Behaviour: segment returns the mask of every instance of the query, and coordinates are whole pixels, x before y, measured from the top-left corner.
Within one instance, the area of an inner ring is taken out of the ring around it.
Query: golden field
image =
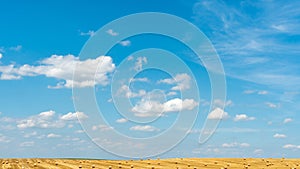
[[[0,159],[0,163],[1,169],[29,169],[33,168],[42,169],[80,169],[78,168],[86,169],[90,168],[107,169],[116,169],[123,168],[128,169],[132,168],[141,169],[206,169],[246,169],[244,168],[252,169],[293,169],[300,168],[300,159],[273,159],[269,158],[265,159],[255,158],[176,158],[172,159],[155,159],[133,160],[98,160],[76,159]]]

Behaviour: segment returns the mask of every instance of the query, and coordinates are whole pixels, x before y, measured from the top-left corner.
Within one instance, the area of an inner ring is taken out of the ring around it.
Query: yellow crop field
[[[275,159],[267,158],[269,159],[253,158],[179,158],[173,159],[152,159],[130,160],[97,160],[75,159],[0,159],[0,163],[1,169],[29,169],[33,168],[42,169],[85,169],[91,168],[106,169],[116,169],[123,168],[128,169],[132,168],[143,169],[206,169],[252,169],[293,169],[300,168],[300,159]]]

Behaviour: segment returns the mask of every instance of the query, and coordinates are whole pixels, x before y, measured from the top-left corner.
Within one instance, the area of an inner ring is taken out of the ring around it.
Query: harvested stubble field
[[[0,159],[2,169],[29,169],[33,168],[42,169],[75,169],[79,168],[86,169],[90,168],[107,169],[116,169],[123,168],[127,169],[131,168],[142,169],[206,169],[243,169],[247,168],[260,169],[291,169],[300,168],[300,159],[274,159],[244,158],[177,158],[175,159],[161,159],[127,160],[96,160],[74,159]]]

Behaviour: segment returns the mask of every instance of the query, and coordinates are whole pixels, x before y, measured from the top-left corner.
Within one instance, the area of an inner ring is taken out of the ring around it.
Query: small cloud
[[[275,138],[286,138],[286,135],[282,134],[279,134],[277,133],[272,136]]]
[[[92,130],[97,131],[95,130],[106,131],[113,130],[113,127],[105,125],[94,125],[93,127],[92,125]]]
[[[80,32],[80,35],[83,36],[88,36],[93,37],[94,36],[96,32],[92,30],[87,31],[89,32]]]
[[[261,149],[256,149],[252,152],[257,155],[262,155],[264,151]]]
[[[285,118],[283,122],[284,124],[292,122],[294,120],[291,118]]]
[[[130,61],[134,59],[134,57],[132,56],[128,56],[127,59],[127,61]]]
[[[112,36],[117,36],[118,34],[119,33],[115,32],[111,29],[110,29],[105,32]]]
[[[36,143],[32,141],[27,141],[29,142],[23,142],[18,146],[23,147],[31,147]]]
[[[222,144],[222,147],[225,148],[234,148],[238,147],[241,148],[250,147],[250,144],[246,143],[242,143],[235,142],[231,143],[226,143]]]
[[[24,134],[24,138],[29,138],[33,136],[36,136],[37,134],[37,132],[35,131],[30,133]]]
[[[268,91],[264,90],[246,90],[242,93],[247,94],[255,94],[253,93],[260,95],[264,95],[268,94]]]
[[[272,25],[271,27],[277,30],[282,32],[286,31],[286,26],[282,25]]]
[[[20,51],[22,48],[22,46],[20,45],[18,45],[14,47],[10,47],[9,50],[16,51]]]
[[[51,133],[47,135],[47,138],[58,138],[62,136],[57,134]]]
[[[149,82],[149,79],[145,77],[146,78],[130,78],[129,82],[130,80],[130,84],[132,82]]]
[[[142,70],[143,64],[147,64],[147,58],[145,57],[138,57],[136,60],[135,67],[134,65],[134,70],[138,71]]]
[[[287,144],[282,147],[285,149],[300,149],[300,145]]]
[[[73,112],[75,113],[70,112],[60,117],[61,120],[69,121],[74,120],[80,119],[84,119],[88,118],[88,116],[82,112]]]
[[[214,107],[225,107],[232,106],[233,105],[233,101],[231,100],[224,101],[220,99],[215,99],[213,102]]]
[[[268,91],[262,90],[264,91],[258,91],[259,96],[260,95],[264,95],[268,94]]]
[[[246,90],[242,93],[247,94],[252,94],[256,92],[255,90]]]
[[[116,122],[119,123],[124,123],[128,122],[128,120],[124,118],[119,118],[121,119],[117,119]]]
[[[170,89],[172,90],[176,90],[180,91],[181,90],[185,90],[190,88],[190,84],[191,78],[187,73],[179,73],[181,74],[176,74],[175,77],[171,78],[169,78],[163,79],[158,81],[158,84],[163,83],[163,84],[167,84],[176,85]]]
[[[126,85],[122,85],[118,91],[117,90],[118,95],[127,97],[128,98],[132,98],[145,96],[147,94],[145,90],[139,90],[138,92],[134,92],[129,88],[130,87]]]
[[[270,108],[277,108],[279,106],[275,104],[270,102],[266,102],[265,104]]]
[[[3,55],[4,54],[0,53],[0,59],[2,59]]]
[[[86,132],[83,130],[76,130],[75,133],[79,133],[78,134]]]
[[[106,101],[109,103],[110,103],[114,100],[111,98]]]
[[[255,117],[249,117],[245,114],[237,114],[234,119],[234,121],[250,121],[255,120]]]
[[[125,40],[120,42],[119,41],[120,45],[125,46],[130,46],[131,45],[131,41],[127,40]]]
[[[159,129],[155,127],[148,125],[143,125],[145,126],[139,125],[137,125],[132,127],[131,126],[130,130],[135,131],[139,131],[150,132],[159,131]]]
[[[225,110],[219,108],[215,108],[211,113],[210,112],[207,118],[210,120],[221,120],[225,119],[229,117],[228,113],[224,111]]]
[[[167,93],[167,96],[174,96],[178,94],[174,91],[170,91],[172,92]]]

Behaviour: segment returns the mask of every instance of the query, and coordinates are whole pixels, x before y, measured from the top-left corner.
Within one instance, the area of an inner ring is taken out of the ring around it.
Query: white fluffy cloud
[[[24,76],[36,76],[43,75],[47,77],[55,78],[62,81],[53,87],[49,86],[51,88],[60,88],[64,87],[68,88],[77,87],[89,87],[93,86],[97,84],[102,85],[108,85],[108,74],[115,70],[115,65],[114,65],[111,57],[107,56],[100,56],[94,59],[89,59],[82,61],[79,60],[79,58],[72,55],[61,56],[57,55],[52,55],[52,56],[41,61],[40,65],[36,66],[26,64],[21,66],[16,66],[12,64],[7,66],[0,66],[0,70],[1,74],[0,79],[3,80],[13,80],[20,79]],[[78,72],[74,81],[73,78],[73,73],[76,64],[76,72]],[[100,64],[101,68],[97,69]],[[99,70],[96,73],[95,70]]]
[[[120,45],[125,46],[130,46],[131,45],[131,41],[127,40],[125,40],[120,42],[119,41]]]
[[[116,122],[119,123],[124,123],[128,122],[128,120],[124,118],[119,118],[121,119],[117,119]]]
[[[234,121],[248,121],[255,120],[255,117],[249,117],[245,114],[237,114],[234,119]]]
[[[73,112],[75,113],[70,112],[60,117],[61,120],[65,120],[67,121],[80,119],[84,119],[88,118],[88,116],[82,112]]]
[[[158,82],[158,83],[162,83],[167,84],[176,85],[172,87],[171,90],[185,90],[190,88],[190,82],[191,78],[188,74],[184,73],[180,73],[182,74],[176,74],[174,78],[171,78],[163,79],[159,81]]]
[[[131,127],[130,130],[135,131],[139,131],[150,132],[159,131],[159,129],[153,126],[147,125],[138,125]]]
[[[47,138],[58,138],[62,136],[57,134],[51,133],[47,135]]]
[[[277,133],[272,136],[275,138],[286,138],[286,135]]]
[[[145,57],[138,57],[136,60],[134,68],[134,70],[138,71],[142,70],[142,68],[144,64],[147,64],[147,58]]]
[[[269,93],[268,91],[264,90],[246,90],[242,93],[247,94],[254,94],[255,93],[259,95],[265,95]]]
[[[266,102],[265,104],[270,108],[277,108],[279,106],[275,104],[270,102]]]
[[[222,144],[222,147],[227,148],[234,148],[238,147],[241,148],[250,147],[250,144],[246,143],[242,143],[235,142],[231,143],[226,143]]]
[[[129,80],[131,84],[131,82],[149,82],[149,79],[147,78],[132,78]]]
[[[198,104],[195,100],[191,99],[184,99],[184,100],[177,98],[173,98],[175,99],[172,99],[163,103],[151,100],[143,99],[136,105],[132,108],[132,112],[134,112],[136,116],[142,117],[157,116],[161,114],[162,113],[173,112],[177,112],[185,110],[191,110],[195,108]]]
[[[4,56],[2,55],[4,54],[0,53],[0,59]]]
[[[224,101],[220,99],[215,99],[213,102],[213,106],[216,107],[223,107],[232,106],[233,105],[233,101],[232,100],[228,100]]]
[[[115,32],[113,29],[110,29],[105,32],[112,36],[116,36],[120,33]]]
[[[215,108],[214,110],[209,113],[208,118],[210,120],[220,120],[225,119],[229,117],[228,113],[223,110],[224,109],[219,108]]]
[[[288,149],[300,149],[300,145],[287,144],[283,146],[283,148]]]
[[[285,118],[283,122],[284,124],[292,122],[294,120],[291,118]]]
[[[97,130],[102,131],[106,131],[113,130],[113,127],[101,124],[100,125],[96,125],[92,126],[92,130],[96,131]]]
[[[146,91],[144,90],[140,90],[136,93],[132,91],[129,87],[130,86],[124,85],[122,85],[120,89],[119,89],[117,93],[119,94],[117,95],[128,97],[126,98],[131,98],[144,96],[146,95]]]
[[[50,111],[42,112],[40,114],[32,116],[28,118],[18,121],[17,122],[17,126],[19,129],[32,128],[60,128],[64,126],[64,124],[57,120],[54,120],[54,118],[55,112],[51,110]]]
[[[71,112],[61,116],[57,116],[55,111],[51,110],[49,111],[42,112],[36,115],[31,116],[27,118],[17,121],[17,126],[19,129],[34,128],[62,128],[66,125],[66,121],[75,121],[77,120],[77,116],[80,118],[87,118],[87,117],[84,113],[80,112],[71,113]]]

